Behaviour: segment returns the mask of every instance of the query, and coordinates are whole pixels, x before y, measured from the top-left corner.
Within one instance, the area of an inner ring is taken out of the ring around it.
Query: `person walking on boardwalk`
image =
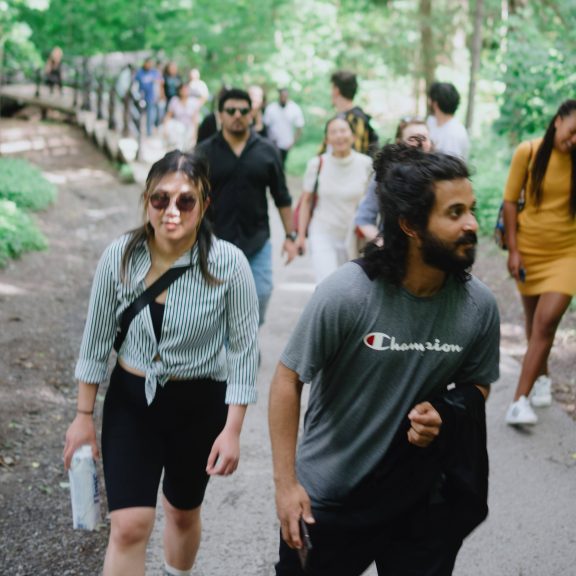
[[[111,526],[103,572],[104,576],[144,574],[146,547],[153,528],[158,488],[163,475],[162,500],[165,515],[164,548],[167,574],[190,574],[201,539],[201,506],[210,475],[230,475],[237,469],[239,458],[239,438],[247,405],[256,401],[258,306],[254,283],[246,258],[235,246],[214,237],[204,216],[210,202],[207,166],[200,158],[173,150],[151,167],[142,198],[146,224],[114,241],[103,254],[96,270],[85,329],[75,374],[79,384],[76,416],[67,431],[64,452],[64,467],[69,468],[73,453],[81,446],[89,443],[95,456],[99,455],[93,416],[98,386],[106,377],[109,356],[114,344],[118,357],[103,404],[102,455]],[[136,300],[140,310],[131,314]]]
[[[160,92],[160,85],[162,81],[162,76],[159,70],[155,68],[152,58],[146,58],[141,68],[136,71],[135,80],[138,84],[142,97],[146,105],[146,128],[147,136],[152,136],[153,131],[157,118],[157,110],[158,96]]]
[[[487,515],[487,459],[484,403],[491,383],[499,377],[499,317],[495,299],[487,287],[467,272],[474,262],[478,224],[474,215],[475,200],[466,165],[456,157],[394,144],[385,146],[375,161],[384,224],[384,244],[372,245],[365,258],[345,264],[317,288],[302,315],[280,359],[270,389],[269,412],[277,511],[281,527],[280,557],[276,567],[276,576],[360,576],[374,560],[380,575],[449,576],[463,539]],[[302,438],[296,455],[301,394],[304,383],[310,383],[310,394]]]

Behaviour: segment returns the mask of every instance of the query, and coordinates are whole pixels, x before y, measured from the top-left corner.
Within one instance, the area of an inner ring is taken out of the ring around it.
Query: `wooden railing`
[[[139,91],[133,88],[133,75],[124,95],[119,95],[116,88],[118,73],[112,76],[105,73],[104,66],[91,70],[88,58],[74,58],[66,61],[62,81],[62,86],[73,90],[72,104],[68,112],[75,113],[79,110],[95,113],[97,120],[106,120],[109,130],[118,132],[122,137],[134,137],[137,141],[138,154],[140,154],[146,113],[146,102],[140,95]],[[36,88],[34,95],[37,102],[43,109],[50,108],[50,99],[43,99],[40,105],[42,90],[45,83],[45,74],[43,68],[39,68],[32,73],[21,72],[6,74],[0,78],[0,85],[35,83]],[[62,110],[62,106],[59,101],[57,109]]]

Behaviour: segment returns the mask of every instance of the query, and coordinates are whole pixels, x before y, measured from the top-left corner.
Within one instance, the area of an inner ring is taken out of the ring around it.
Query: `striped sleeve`
[[[255,403],[257,398],[256,379],[258,364],[258,301],[253,277],[248,262],[243,254],[238,251],[235,271],[226,294],[226,310],[228,341],[227,351],[228,367],[228,383],[226,397],[226,404],[246,404]]]
[[[107,375],[108,361],[113,344],[117,329],[116,312],[117,303],[116,294],[116,283],[113,272],[111,258],[114,246],[110,246],[104,253],[99,262],[93,282],[87,318],[75,373],[76,379],[83,382],[98,384],[104,381]]]

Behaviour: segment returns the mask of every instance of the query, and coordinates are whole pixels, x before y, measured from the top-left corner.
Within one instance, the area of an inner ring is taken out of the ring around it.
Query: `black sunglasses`
[[[193,210],[197,202],[196,197],[190,193],[182,193],[177,196],[175,202],[177,209],[181,212],[189,212]],[[155,192],[149,197],[149,202],[152,207],[157,210],[164,210],[168,208],[172,197],[166,192]]]
[[[233,116],[234,116],[236,112],[239,112],[242,116],[246,116],[250,111],[251,109],[247,107],[227,107],[223,109],[228,115]]]

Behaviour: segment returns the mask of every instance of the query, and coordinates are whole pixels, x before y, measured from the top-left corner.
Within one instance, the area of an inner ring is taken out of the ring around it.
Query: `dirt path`
[[[86,311],[91,281],[99,255],[111,239],[137,223],[139,188],[119,183],[111,166],[76,128],[64,125],[1,121],[1,141],[39,165],[60,186],[57,204],[37,217],[50,243],[49,251],[27,255],[0,273],[0,322],[3,328],[0,339],[0,573],[16,576],[67,574],[92,576],[100,572],[108,532],[106,524],[95,534],[72,531],[67,478],[60,463],[64,432],[74,414],[75,402],[74,367]],[[501,306],[504,348],[510,354],[520,357],[523,352],[522,312],[514,286],[505,276],[503,255],[488,241],[483,241],[475,272],[495,291]],[[575,414],[576,312],[570,312],[562,323],[551,360],[552,373],[555,380],[555,396],[570,413]]]
[[[0,273],[0,387],[0,574],[23,575],[51,575],[57,574],[96,575],[101,567],[108,529],[90,534],[72,531],[67,477],[62,468],[61,455],[65,430],[74,414],[75,394],[73,371],[82,331],[95,263],[109,240],[136,223],[138,188],[120,184],[111,165],[77,128],[64,125],[1,121],[2,145],[9,143],[42,168],[48,177],[60,185],[57,204],[38,216],[40,227],[49,239],[50,248],[46,252],[29,254]]]

